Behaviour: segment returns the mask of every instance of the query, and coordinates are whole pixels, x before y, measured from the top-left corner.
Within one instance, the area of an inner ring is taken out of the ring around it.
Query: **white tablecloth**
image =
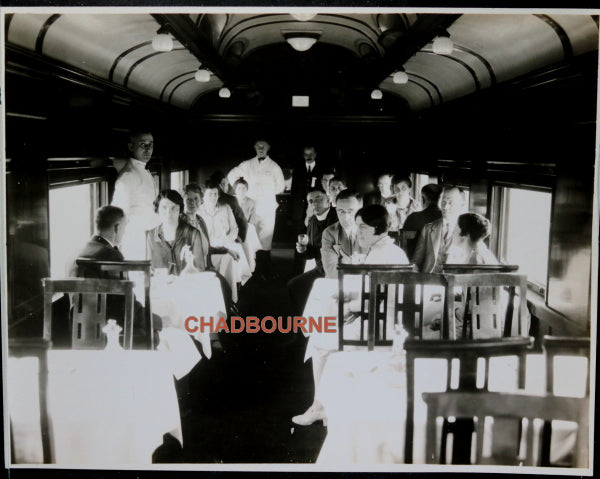
[[[194,274],[183,274],[177,277],[153,277],[151,285],[151,301],[153,313],[158,314],[163,320],[163,327],[170,327],[189,333],[185,328],[185,322],[188,317],[193,316],[199,320],[188,323],[192,328],[200,325],[199,321],[202,316],[207,319],[212,316],[216,327],[219,317],[226,317],[226,310],[220,282],[213,272],[203,272]],[[204,352],[209,359],[211,355],[210,335],[207,329],[203,332],[199,330],[191,334],[202,344]]]
[[[171,367],[165,354],[157,351],[102,351],[50,350],[48,354],[48,402],[56,464],[107,467],[150,464],[153,451],[162,444],[164,433],[170,433],[182,443],[182,437],[179,408]],[[10,358],[8,362],[7,389],[9,413],[12,427],[16,462],[28,464],[42,463],[42,457],[39,422],[38,379],[37,358]]]
[[[386,463],[402,463],[404,459],[404,443],[406,408],[406,379],[404,355],[377,351],[349,351],[330,354],[315,396],[325,407],[328,418],[328,432],[317,463],[338,465],[357,463],[367,464]],[[444,391],[446,383],[446,361],[439,359],[417,359],[415,366],[415,391],[414,464],[425,464],[425,438],[426,406],[421,397],[422,392]],[[555,394],[583,397],[585,392],[585,358],[557,358],[556,365]],[[517,377],[517,357],[505,357],[491,359],[489,389],[493,391],[514,391]],[[541,394],[545,392],[545,364],[543,355],[531,355],[527,357],[526,393]],[[552,462],[564,456],[574,447],[575,432],[568,423],[554,426],[551,456]]]

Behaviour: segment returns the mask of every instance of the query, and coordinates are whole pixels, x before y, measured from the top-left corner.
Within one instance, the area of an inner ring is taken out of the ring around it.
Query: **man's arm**
[[[334,250],[333,246],[335,242],[335,238],[333,230],[328,227],[323,231],[321,246],[321,258],[326,278],[337,278],[338,274],[337,272],[338,256],[337,252]]]
[[[111,204],[113,206],[117,206],[124,210],[125,214],[129,214],[131,199],[131,194],[133,187],[134,176],[130,173],[126,172],[118,176],[115,184],[115,188]]]
[[[418,270],[422,272],[423,265],[426,253],[426,244],[429,231],[428,225],[426,225],[422,228],[413,256],[412,261],[416,266]]]
[[[285,180],[282,169],[279,165],[275,164],[274,173],[275,190],[275,194],[278,194],[282,193],[285,189]]]
[[[245,241],[248,225],[245,215],[237,199],[233,196],[231,196],[230,206],[238,228],[238,234],[242,242]]]
[[[227,176],[229,182],[232,187],[235,182],[239,179],[239,178],[244,177],[247,182],[248,180],[246,172],[246,169],[244,165],[244,162],[242,162],[236,167],[235,167],[231,170]]]

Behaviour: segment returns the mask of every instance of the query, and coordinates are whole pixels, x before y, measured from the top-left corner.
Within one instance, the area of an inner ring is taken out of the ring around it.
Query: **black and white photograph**
[[[490,472],[589,476],[593,475],[598,254],[598,111],[599,9],[553,9],[247,6],[4,7],[0,10],[1,128],[0,263],[5,464],[10,469],[138,470],[360,472]]]

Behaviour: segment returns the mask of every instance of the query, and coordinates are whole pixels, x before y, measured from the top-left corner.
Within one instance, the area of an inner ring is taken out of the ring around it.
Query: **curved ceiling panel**
[[[152,56],[139,64],[130,74],[127,86],[136,91],[143,93],[152,92],[151,96],[155,98],[159,99],[162,91],[162,87],[174,77],[183,72],[187,72],[198,68],[198,60],[194,57],[186,50],[179,50]]]
[[[560,25],[568,36],[575,56],[596,50],[598,47],[598,26],[591,16],[569,15],[548,15]]]
[[[398,96],[404,99],[408,104],[409,108],[413,111],[417,111],[426,109],[432,107],[435,101],[434,97],[434,93],[416,83],[410,82],[403,85],[394,85],[390,79],[386,79],[380,86],[381,90],[387,94],[390,94]]]
[[[498,82],[505,81],[560,61],[564,59],[563,47],[560,39],[555,30],[543,20],[533,15],[517,15],[484,14],[480,15],[463,15],[448,29],[452,39],[457,45],[464,46],[476,52],[486,59],[493,67]]]
[[[189,109],[197,97],[221,88],[224,84],[218,78],[213,75],[211,77],[211,81],[206,83],[201,84],[193,80],[191,80],[181,84],[178,88],[171,93],[170,103],[183,109]]]
[[[41,31],[45,23],[53,15],[49,14],[31,14],[27,15],[15,14],[12,19],[8,33],[7,38],[10,43],[35,51],[39,32]]]

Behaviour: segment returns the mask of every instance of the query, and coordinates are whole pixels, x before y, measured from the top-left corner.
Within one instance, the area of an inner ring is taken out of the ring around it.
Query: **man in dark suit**
[[[303,148],[303,161],[297,163],[293,169],[292,178],[291,194],[292,202],[292,220],[296,234],[304,233],[306,229],[304,221],[307,206],[306,197],[309,190],[319,186],[324,169],[322,162],[317,160],[317,153],[315,147],[310,145]]]
[[[320,188],[313,188],[307,195],[307,199],[308,205],[314,209],[314,215],[310,218],[307,229],[308,243],[307,245],[296,243],[296,250],[299,255],[306,259],[315,259],[316,267],[293,278],[289,281],[287,285],[293,311],[293,314],[298,315],[302,313],[315,279],[324,277],[325,275],[321,258],[321,246],[322,234],[325,229],[337,221],[337,215],[334,208],[331,207],[327,194]]]
[[[413,254],[422,228],[427,224],[442,218],[442,213],[439,207],[439,200],[442,190],[441,186],[432,183],[422,187],[421,192],[421,202],[423,206],[423,210],[411,213],[406,219],[403,226],[402,231],[408,233],[417,233],[413,239],[407,239],[406,244],[406,254],[411,258]]]
[[[338,279],[337,267],[338,263],[351,263],[352,254],[361,252],[357,240],[357,230],[355,218],[357,212],[362,206],[362,199],[357,191],[349,189],[344,189],[337,196],[337,205],[336,210],[338,221],[325,229],[322,234],[321,249],[321,260],[326,278]]]
[[[245,241],[248,227],[248,223],[244,213],[235,196],[228,193],[229,183],[227,178],[221,170],[218,170],[210,176],[210,179],[218,183],[219,187],[219,200],[221,203],[226,204],[231,208],[238,228],[238,236],[242,243]]]
[[[75,258],[84,258],[103,261],[125,261],[119,247],[127,226],[127,219],[123,210],[115,206],[107,205],[97,209],[95,219],[96,233],[88,241],[69,265],[66,272],[69,277],[91,277],[121,279],[119,272],[108,272],[102,276],[93,274],[89,270],[85,271],[76,264]],[[142,305],[136,300],[134,304],[134,345],[145,345],[147,336]],[[118,324],[123,328],[124,308],[124,297],[117,295],[109,295],[107,299],[107,318],[117,319]],[[161,329],[160,317],[154,315],[153,319],[155,331]]]

